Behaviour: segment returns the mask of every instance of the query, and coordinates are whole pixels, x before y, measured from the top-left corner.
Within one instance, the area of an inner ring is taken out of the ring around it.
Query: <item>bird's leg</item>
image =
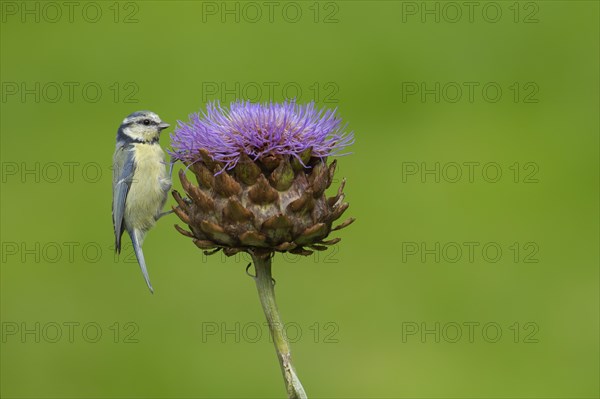
[[[157,215],[155,219],[157,221],[164,216],[174,213],[174,210],[168,210],[170,211],[163,212]],[[188,198],[183,198],[184,201],[188,204],[192,204],[192,201]],[[179,208],[179,206],[176,207]]]
[[[169,177],[172,178],[172,173],[174,166],[174,165],[177,161],[174,156],[171,156],[169,164],[170,164],[169,173]]]
[[[171,214],[175,211],[171,210],[169,211],[163,212],[156,216],[155,220],[157,220],[157,221],[164,216]]]
[[[174,165],[177,161],[174,156],[171,156],[169,163],[169,171],[168,175],[170,179],[172,177],[172,173],[174,166]],[[164,216],[171,214],[175,211],[171,210],[168,210],[170,211],[163,212],[157,215],[155,218],[157,221]]]

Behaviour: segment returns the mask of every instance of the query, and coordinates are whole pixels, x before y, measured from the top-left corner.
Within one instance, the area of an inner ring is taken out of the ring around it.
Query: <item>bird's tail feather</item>
[[[133,230],[130,234],[135,253],[137,259],[141,269],[143,275],[149,289],[152,294],[154,292],[150,280],[146,266],[141,244],[143,241],[143,237],[138,230]]]

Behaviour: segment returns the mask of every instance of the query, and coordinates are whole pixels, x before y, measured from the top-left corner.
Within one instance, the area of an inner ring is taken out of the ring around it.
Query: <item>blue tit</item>
[[[139,111],[131,114],[124,119],[118,130],[116,140],[116,148],[113,158],[113,197],[112,210],[115,238],[115,251],[120,254],[122,233],[127,231],[131,239],[138,262],[149,289],[153,293],[142,249],[143,240],[146,234],[161,216],[168,213],[161,213],[171,186],[170,176],[165,169],[165,155],[159,144],[160,132],[171,125],[162,121],[157,114],[149,111]]]

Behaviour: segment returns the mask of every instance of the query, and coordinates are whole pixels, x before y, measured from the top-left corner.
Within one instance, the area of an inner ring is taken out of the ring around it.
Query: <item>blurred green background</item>
[[[78,2],[72,10],[61,2],[2,2],[1,34],[1,242],[1,397],[10,398],[276,398],[285,396],[280,371],[252,280],[244,274],[247,258],[205,257],[191,242],[172,229],[177,217],[162,219],[144,242],[155,295],[149,295],[126,238],[125,254],[115,260],[111,219],[111,160],[116,129],[127,113],[149,108],[173,125],[215,98],[227,103],[237,97],[263,102],[296,95],[301,103],[315,99],[320,106],[335,107],[357,136],[352,155],[339,159],[338,178],[347,177],[348,213],[358,222],[335,235],[344,238],[337,248],[308,258],[276,255],[274,267],[279,306],[288,328],[298,374],[311,398],[595,398],[599,396],[598,154],[599,4],[593,1],[475,2],[471,11],[463,3],[374,1],[304,2],[194,2],[190,1]],[[160,141],[168,148],[168,133]]]

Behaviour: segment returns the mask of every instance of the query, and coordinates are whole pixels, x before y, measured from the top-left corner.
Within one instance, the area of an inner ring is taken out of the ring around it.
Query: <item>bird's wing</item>
[[[115,250],[119,253],[121,249],[121,239],[124,229],[124,220],[125,205],[128,192],[132,182],[135,168],[132,147],[125,145],[117,148],[113,158],[113,196],[112,211],[115,239]]]

